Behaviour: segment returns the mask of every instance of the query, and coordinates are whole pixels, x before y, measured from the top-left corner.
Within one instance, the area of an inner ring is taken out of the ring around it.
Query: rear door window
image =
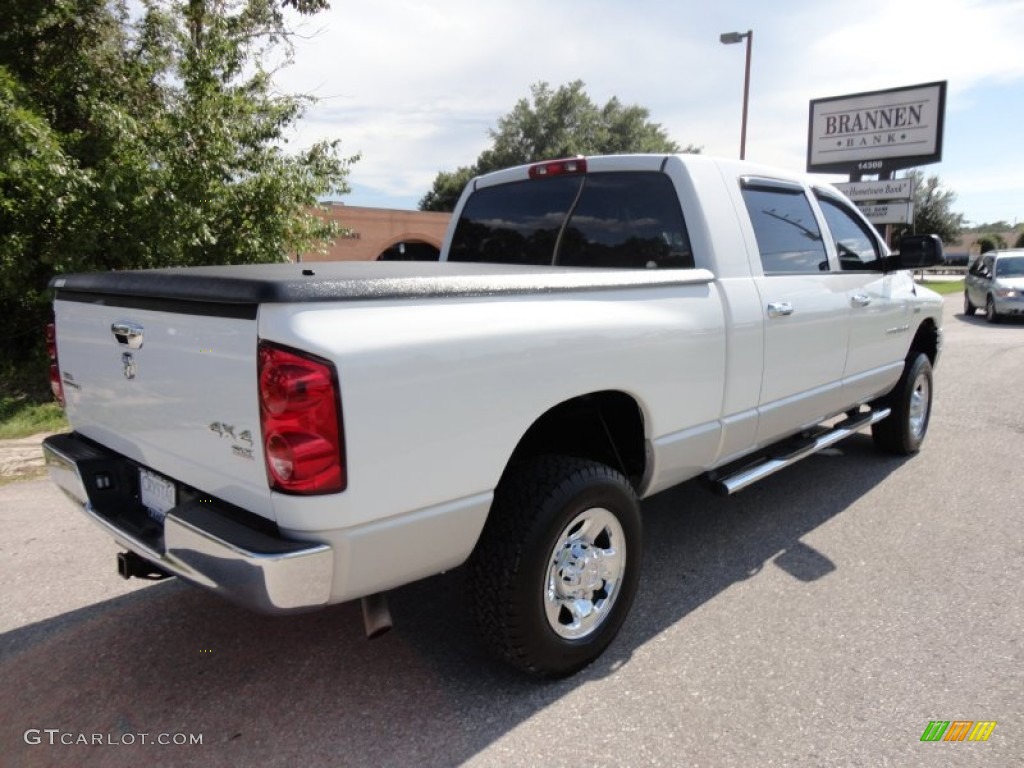
[[[801,187],[782,183],[753,181],[744,183],[742,193],[755,234],[763,269],[766,275],[822,272],[830,269],[822,236],[808,199]]]

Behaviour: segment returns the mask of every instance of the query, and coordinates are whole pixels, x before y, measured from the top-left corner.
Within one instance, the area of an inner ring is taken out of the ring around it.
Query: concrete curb
[[[43,439],[53,433],[43,432],[24,438],[0,440],[0,478],[6,479],[37,474],[44,468],[44,462],[41,447]]]

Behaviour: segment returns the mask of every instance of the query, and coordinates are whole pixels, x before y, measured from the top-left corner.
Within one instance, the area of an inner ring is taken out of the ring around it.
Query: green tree
[[[5,0],[4,24],[0,26],[0,305],[9,341],[0,357],[0,373],[37,353],[48,308],[48,280],[59,272],[279,260],[287,253],[310,250],[337,234],[336,226],[309,213],[319,197],[348,192],[346,179],[352,158],[342,158],[338,142],[321,142],[300,153],[284,152],[285,135],[311,101],[306,97],[277,94],[272,82],[274,68],[291,62],[287,13],[314,13],[328,6],[324,0],[141,0],[132,19],[125,0]]]
[[[939,176],[933,175],[926,177],[922,171],[915,169],[907,172],[904,177],[913,179],[914,191],[913,195],[914,209],[914,230],[919,233],[938,235],[946,245],[953,243],[960,237],[964,222],[964,214],[953,212],[953,206],[957,198],[955,192],[943,186]]]
[[[966,226],[963,231],[970,233],[980,233],[989,232],[1008,231],[1015,228],[1004,220],[998,220],[994,222],[987,222]]]
[[[1014,243],[1014,248],[1024,248],[1024,232],[1021,232],[1016,239]]]
[[[998,234],[989,233],[979,236],[975,241],[979,248],[981,254],[994,250],[998,250],[1006,247],[1006,241]]]
[[[519,100],[510,112],[498,120],[497,128],[488,130],[493,145],[481,153],[473,165],[460,167],[453,172],[439,171],[430,191],[420,200],[420,210],[452,211],[466,183],[476,175],[536,161],[591,154],[700,152],[692,145],[683,149],[667,135],[661,126],[649,120],[649,110],[635,105],[625,106],[614,96],[603,107],[594,103],[586,93],[584,81],[578,80],[553,90],[545,82],[531,86],[531,98]]]

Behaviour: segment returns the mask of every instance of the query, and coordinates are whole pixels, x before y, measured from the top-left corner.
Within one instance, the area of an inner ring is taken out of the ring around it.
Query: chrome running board
[[[714,491],[723,495],[731,495],[803,459],[831,446],[865,428],[889,416],[891,412],[891,408],[881,408],[845,420],[821,433],[807,439],[782,456],[764,456],[733,471],[728,471],[724,474],[710,473],[708,477]]]

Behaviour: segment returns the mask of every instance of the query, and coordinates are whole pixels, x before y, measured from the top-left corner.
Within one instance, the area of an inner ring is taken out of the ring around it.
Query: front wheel
[[[496,490],[494,504],[471,562],[470,576],[475,615],[482,639],[500,659],[540,677],[556,678],[571,675],[596,659],[614,639],[631,607],[638,584],[642,549],[642,529],[638,498],[626,478],[616,470],[597,462],[564,456],[543,456],[509,469]]]
[[[993,297],[989,295],[986,300],[985,315],[987,322],[995,324],[999,322],[999,316],[996,309]]]
[[[930,419],[933,385],[932,368],[928,357],[922,352],[908,359],[898,385],[878,404],[891,408],[891,415],[871,426],[875,446],[885,451],[901,455],[910,455],[918,452],[926,434]]]

